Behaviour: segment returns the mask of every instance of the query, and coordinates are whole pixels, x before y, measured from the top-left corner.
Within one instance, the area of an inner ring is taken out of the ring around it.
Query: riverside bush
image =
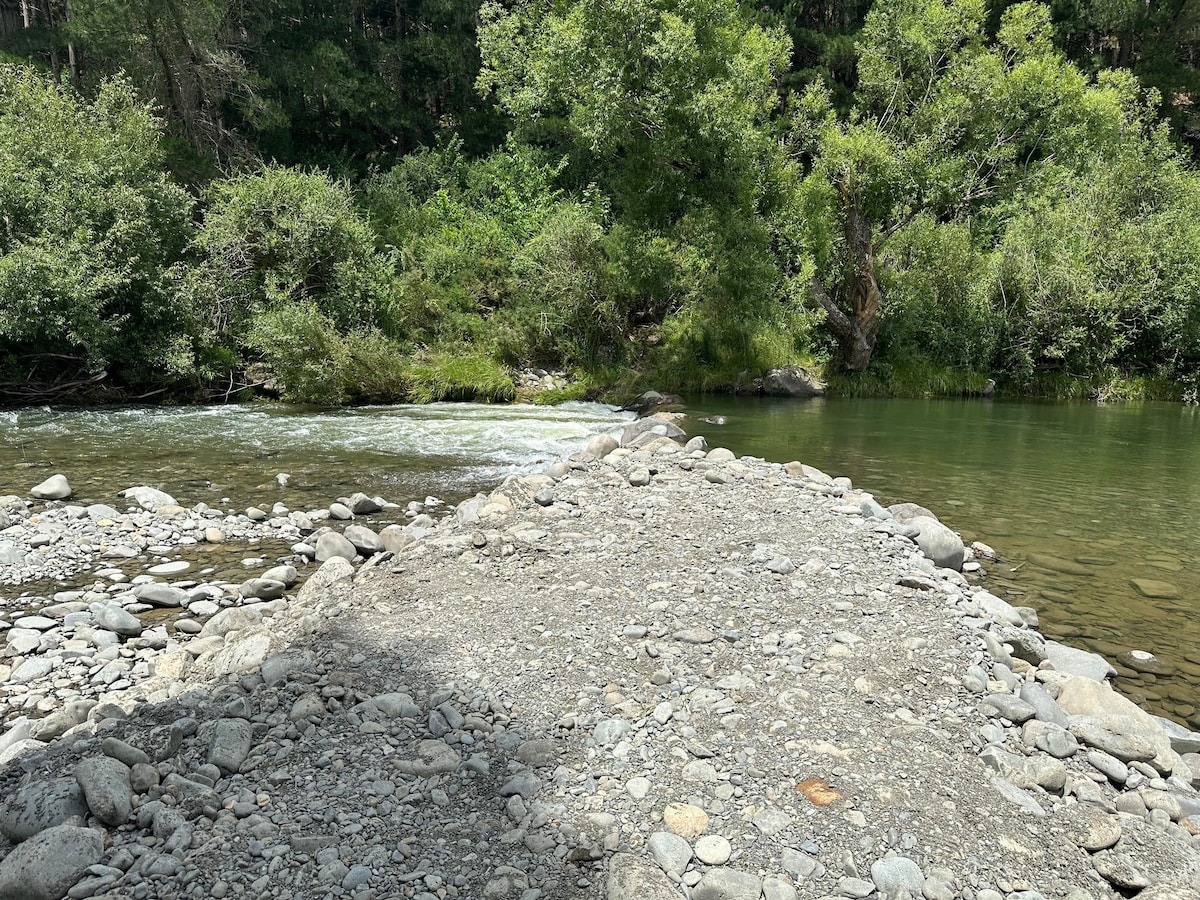
[[[162,124],[134,95],[128,82],[118,78],[105,81],[88,103],[23,66],[0,65],[0,360],[27,377],[32,368],[47,380],[76,365],[94,373],[106,369],[117,379],[140,384],[190,372],[194,365],[192,338],[197,326],[193,309],[174,295],[166,270],[180,258],[188,240],[192,201],[163,171]]]

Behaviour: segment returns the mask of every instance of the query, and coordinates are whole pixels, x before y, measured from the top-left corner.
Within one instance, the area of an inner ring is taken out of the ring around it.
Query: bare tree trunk
[[[826,314],[826,325],[839,341],[842,366],[849,372],[863,372],[868,367],[876,344],[883,304],[883,295],[877,281],[875,269],[874,227],[862,208],[861,199],[843,185],[841,190],[845,212],[844,235],[849,257],[843,283],[845,298],[852,312],[841,307],[818,279],[814,278],[810,286],[814,296]]]
[[[73,88],[78,92],[82,90],[79,70],[78,59],[73,41],[68,41],[67,46],[70,81]],[[65,21],[70,23],[70,1],[66,0],[64,7],[65,17]]]

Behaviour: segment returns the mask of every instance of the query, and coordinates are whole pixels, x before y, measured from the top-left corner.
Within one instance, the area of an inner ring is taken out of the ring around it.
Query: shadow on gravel
[[[108,719],[94,738],[61,741],[11,764],[0,775],[0,831],[19,821],[36,833],[90,807],[86,825],[104,830],[104,852],[72,887],[71,897],[137,898],[188,897],[371,898],[552,900],[603,896],[600,860],[617,842],[617,822],[601,813],[570,821],[564,796],[588,791],[572,780],[562,763],[581,753],[550,721],[526,718],[495,690],[486,671],[464,664],[451,640],[435,643],[362,633],[347,617],[324,618],[319,632],[267,658],[261,669],[185,691],[170,700],[142,704],[129,719]],[[132,780],[85,785],[86,798],[74,786],[79,761],[103,755],[121,758]],[[111,812],[111,796],[128,796],[129,816]],[[56,790],[71,797],[72,803],[49,803]]]

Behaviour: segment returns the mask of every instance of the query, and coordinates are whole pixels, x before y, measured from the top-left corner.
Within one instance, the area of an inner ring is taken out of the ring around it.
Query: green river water
[[[1148,650],[1175,667],[1171,675],[1149,675],[1119,666],[1118,686],[1157,712],[1200,726],[1200,621],[1195,614],[1200,582],[1194,563],[1200,537],[1200,410],[1171,404],[1049,404],[972,401],[835,400],[803,402],[700,397],[689,400],[689,431],[706,434],[713,445],[780,462],[798,459],[836,475],[846,475],[885,504],[905,499],[926,505],[968,540],[983,540],[1001,553],[982,583],[1012,602],[1037,608],[1047,635],[1115,658],[1131,649]],[[576,449],[594,432],[617,428],[628,415],[591,403],[553,407],[441,405],[315,412],[276,405],[73,411],[29,410],[0,412],[0,493],[23,494],[53,471],[67,474],[80,501],[115,503],[115,491],[140,482],[163,488],[182,502],[241,509],[281,502],[298,509],[326,506],[335,497],[362,490],[403,504],[433,494],[450,503]],[[1134,580],[1160,581],[1173,596],[1150,599],[1137,590]],[[274,480],[279,472],[291,475],[285,488]],[[723,425],[700,421],[720,415]]]
[[[924,400],[821,400],[806,402],[712,398],[694,398],[688,410],[695,417],[725,416],[725,425],[692,424],[714,444],[775,461],[798,459],[834,475],[845,475],[886,504],[904,500],[926,505],[967,540],[981,540],[1000,552],[1000,563],[985,563],[987,588],[1016,604],[1035,607],[1047,636],[1099,652],[1115,663],[1119,654],[1135,649],[1148,650],[1177,668],[1170,677],[1140,674],[1118,664],[1117,686],[1155,711],[1200,726],[1200,575],[1195,564],[1200,545],[1200,409],[1176,404],[1089,404]],[[1134,585],[1134,580],[1163,582],[1173,597],[1147,598]]]

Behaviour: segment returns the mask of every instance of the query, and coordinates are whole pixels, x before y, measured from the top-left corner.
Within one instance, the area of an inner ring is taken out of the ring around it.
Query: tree
[[[646,224],[667,225],[700,203],[754,209],[763,193],[759,164],[772,143],[767,123],[778,102],[777,81],[786,67],[788,43],[781,30],[749,25],[734,0],[627,0],[617,3],[594,0],[525,0],[509,7],[493,2],[483,4],[480,43],[484,64],[478,81],[513,118],[523,138],[545,139],[545,124],[560,124],[569,141],[587,152],[619,205],[618,215],[633,214]]]
[[[1071,169],[1100,149],[1128,137],[1130,112],[1140,102],[1128,83],[1092,84],[1052,46],[1049,11],[1038,3],[1022,3],[1005,10],[996,40],[985,40],[983,0],[880,0],[868,15],[860,47],[858,103],[850,117],[835,116],[825,93],[814,87],[798,104],[790,146],[804,173],[781,231],[781,244],[794,255],[793,275],[807,280],[813,303],[825,313],[827,326],[839,344],[839,363],[851,373],[865,370],[874,352],[886,300],[880,285],[881,256],[894,235],[921,214],[948,220],[958,216],[980,217],[984,227],[1003,210],[1000,202],[1022,191],[1037,191],[1050,161]]]
[[[130,83],[113,79],[102,84],[93,103],[85,103],[24,66],[0,65],[0,345],[1,355],[53,373],[77,364],[92,372],[107,370],[133,383],[191,371],[192,322],[187,309],[176,306],[166,270],[180,258],[189,236],[192,201],[162,173],[161,124],[135,98]]]

